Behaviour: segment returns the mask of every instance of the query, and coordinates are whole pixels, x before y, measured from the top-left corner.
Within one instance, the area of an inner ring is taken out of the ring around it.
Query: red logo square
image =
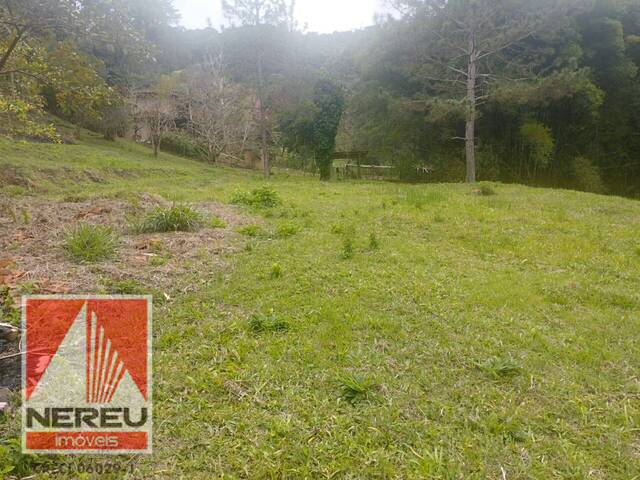
[[[25,334],[23,360],[23,452],[28,453],[112,453],[151,453],[152,420],[151,385],[151,337],[152,297],[106,296],[31,296],[23,298],[23,326]]]

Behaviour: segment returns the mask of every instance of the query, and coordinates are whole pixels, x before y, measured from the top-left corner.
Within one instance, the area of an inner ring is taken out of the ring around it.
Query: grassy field
[[[282,204],[272,207],[237,207],[255,219],[255,227],[244,227],[236,238],[237,252],[225,255],[226,267],[199,268],[175,279],[173,290],[156,298],[154,377],[155,454],[151,458],[137,458],[134,478],[236,478],[632,479],[640,477],[640,202],[574,192],[494,184],[481,196],[465,185],[411,185],[365,182],[320,183],[317,179],[279,171],[267,182],[256,173],[213,167],[166,155],[155,160],[145,148],[124,142],[111,143],[88,137],[81,145],[32,145],[0,140],[0,168],[30,178],[30,186],[2,187],[4,198],[20,196],[132,198],[143,191],[177,202],[231,201],[235,196],[268,185],[278,194]],[[26,458],[17,454],[18,418],[0,419],[0,433],[7,436],[0,447],[0,466],[14,466],[13,474],[26,475],[40,470],[40,478],[58,478],[60,465],[86,465],[104,459]]]

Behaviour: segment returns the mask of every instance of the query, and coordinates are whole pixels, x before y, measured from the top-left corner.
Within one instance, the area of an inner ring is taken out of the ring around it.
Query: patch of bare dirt
[[[226,223],[226,228],[209,228],[205,225],[201,230],[191,233],[134,234],[130,227],[131,220],[159,206],[168,206],[168,202],[157,196],[142,193],[137,203],[110,199],[94,199],[81,202],[53,202],[27,197],[12,199],[0,205],[0,283],[8,286],[13,296],[24,293],[93,293],[104,290],[104,280],[134,280],[142,286],[168,288],[177,276],[200,261],[215,259],[222,253],[234,249],[229,241],[237,227],[251,222],[249,218],[238,214],[233,207],[211,202],[190,205],[208,217],[218,217]],[[66,256],[63,246],[67,231],[80,222],[109,226],[119,233],[120,241],[117,253],[112,260],[94,264],[76,264]]]
[[[170,292],[182,274],[197,270],[208,269],[213,272],[225,266],[220,254],[235,250],[233,238],[237,238],[236,227],[253,222],[251,218],[240,215],[232,206],[211,202],[190,205],[208,218],[217,217],[225,222],[225,228],[211,228],[206,225],[197,232],[181,233],[136,234],[132,231],[131,222],[158,207],[171,204],[158,196],[142,193],[135,202],[110,199],[93,199],[80,202],[53,202],[35,197],[0,199],[0,289],[6,292],[0,306],[0,312],[7,312],[12,298],[14,308],[19,305],[20,296],[24,294],[70,294],[129,293],[113,291],[124,283],[136,286],[143,292]],[[80,222],[112,227],[119,235],[119,246],[113,259],[95,264],[78,264],[69,259],[63,247],[67,232]],[[15,346],[5,342],[0,348],[0,358],[14,350]]]

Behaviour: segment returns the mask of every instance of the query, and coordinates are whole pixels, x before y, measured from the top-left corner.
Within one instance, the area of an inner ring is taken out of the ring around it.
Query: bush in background
[[[202,160],[206,159],[201,146],[195,138],[187,133],[180,131],[172,131],[162,135],[161,143],[163,151],[185,157]]]
[[[596,193],[606,193],[606,188],[597,167],[593,165],[590,159],[580,156],[575,158],[573,163],[576,186],[579,190]]]
[[[252,190],[251,192],[236,191],[231,200],[233,204],[241,204],[249,206],[267,208],[278,206],[282,203],[280,198],[276,191],[270,187],[266,186]]]

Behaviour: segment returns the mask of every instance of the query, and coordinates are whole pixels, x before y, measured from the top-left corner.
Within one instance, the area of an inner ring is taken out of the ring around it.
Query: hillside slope
[[[155,454],[152,458],[132,459],[142,478],[210,478],[211,473],[242,478],[579,478],[628,479],[640,476],[640,202],[619,198],[497,184],[487,197],[464,185],[409,185],[367,182],[320,183],[317,179],[279,172],[267,183],[257,173],[210,166],[167,155],[154,159],[146,148],[125,142],[111,143],[87,136],[81,145],[33,145],[0,139],[0,193],[4,205],[113,199],[134,205],[142,194],[197,206],[212,202],[228,204],[238,193],[269,185],[283,201],[276,207],[236,207],[248,220],[230,231],[230,248],[220,253],[222,268],[205,251],[185,261],[155,302]],[[75,467],[91,461],[83,458],[36,460],[18,455],[14,442],[0,447],[0,465],[13,465],[16,475],[55,470],[61,461]],[[18,418],[0,419],[1,438],[18,436]]]

